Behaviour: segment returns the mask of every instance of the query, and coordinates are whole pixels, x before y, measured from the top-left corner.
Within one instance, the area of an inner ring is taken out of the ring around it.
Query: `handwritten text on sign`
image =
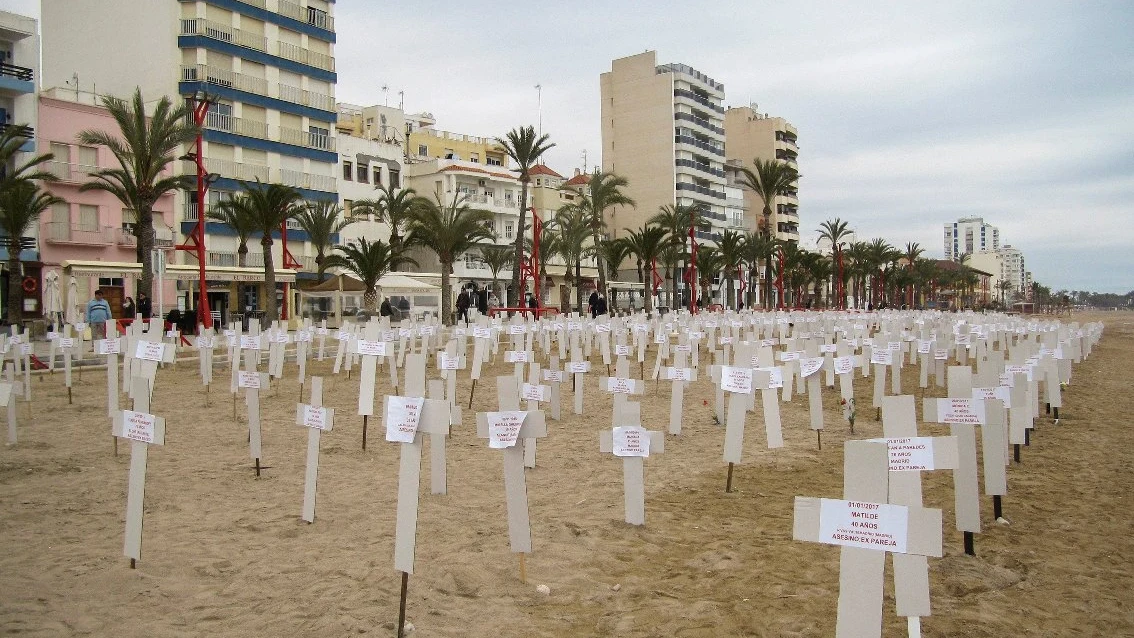
[[[304,405],[304,414],[303,425],[307,427],[323,430],[327,429],[329,420],[328,417],[328,408],[322,407],[317,407],[309,405]]]
[[[587,373],[590,369],[590,362],[567,362],[567,372],[574,374]]]
[[[1004,402],[1004,408],[1011,408],[1011,386],[1003,385],[985,388],[973,388],[973,398],[981,400],[986,399],[998,399]]]
[[[386,342],[375,340],[371,340],[359,339],[357,342],[358,354],[369,356],[386,356]]]
[[[105,339],[96,341],[97,353],[101,355],[120,354],[120,341],[117,339]]]
[[[419,397],[389,396],[386,418],[386,440],[391,442],[410,443],[414,442],[420,419],[424,399]]]
[[[853,372],[854,366],[854,356],[845,356],[843,357],[838,357],[834,358],[834,370],[835,374],[849,374]]]
[[[933,437],[911,437],[909,438],[898,438],[874,439],[887,444],[889,455],[889,471],[926,471],[935,469],[933,458]]]
[[[817,357],[813,358],[800,358],[800,377],[807,377],[816,372],[823,366],[825,359],[822,357]]]
[[[880,350],[876,349],[871,352],[871,364],[886,365],[888,366],[893,364],[893,353],[889,350]]]
[[[767,372],[769,375],[769,384],[767,389],[778,389],[783,388],[784,383],[783,374],[783,367],[770,366],[768,367],[759,367],[753,368],[757,371]]]
[[[150,444],[155,443],[154,438],[156,417],[151,414],[127,410],[123,410],[123,421],[122,436],[128,439]]]
[[[505,351],[505,361],[509,363],[521,363],[530,362],[529,351]]]
[[[615,356],[629,356],[631,353],[630,346],[626,345],[615,345]]]
[[[258,336],[241,335],[240,340],[240,350],[260,350],[260,340]]]
[[[135,358],[144,360],[161,362],[163,359],[165,344],[156,342],[139,341],[136,348],[135,354]]]
[[[249,371],[238,371],[238,388],[259,389],[261,386],[261,380],[260,373]]]
[[[607,384],[606,391],[619,394],[632,394],[634,391],[634,381],[628,378],[610,377],[607,380]]]
[[[678,368],[668,367],[664,369],[666,370],[665,378],[674,381],[691,381],[691,370],[688,368]]]
[[[543,370],[543,381],[550,381],[555,383],[559,383],[563,381],[563,372],[556,370]]]
[[[937,422],[952,424],[971,424],[978,425],[985,422],[985,405],[983,400],[950,398],[948,399],[939,399],[937,403],[938,409]]]
[[[735,393],[752,393],[752,369],[739,367],[727,366],[721,366],[721,386],[723,390]]]
[[[486,418],[489,430],[489,448],[502,449],[514,446],[519,437],[519,433],[527,413],[523,411],[486,412]]]
[[[903,506],[831,499],[820,499],[820,525],[819,542],[836,545],[840,545],[900,553],[907,552],[908,508]]]
[[[650,438],[648,433],[645,429],[635,426],[622,426],[613,428],[612,445],[614,455],[621,457],[648,457],[650,448]]]

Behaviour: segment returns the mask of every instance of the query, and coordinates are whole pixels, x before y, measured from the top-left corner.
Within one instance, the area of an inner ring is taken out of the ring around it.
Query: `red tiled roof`
[[[585,185],[589,183],[590,179],[590,175],[586,173],[582,173],[573,177],[564,184],[568,186],[581,185]]]
[[[529,175],[550,175],[558,178],[562,178],[564,177],[545,165],[538,164],[529,170]]]

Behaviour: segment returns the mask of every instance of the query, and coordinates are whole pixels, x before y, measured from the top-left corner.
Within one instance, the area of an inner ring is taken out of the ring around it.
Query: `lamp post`
[[[777,306],[777,310],[782,310],[784,306],[784,297],[783,280],[785,259],[782,244],[780,244],[778,252],[778,259],[779,267],[777,275],[776,286],[778,295]]]
[[[205,328],[213,328],[212,319],[207,296],[205,236],[205,224],[206,194],[210,184],[218,179],[219,175],[206,173],[203,155],[203,137],[202,128],[208,113],[210,102],[207,93],[199,92],[193,96],[194,103],[192,115],[198,130],[195,142],[195,150],[178,159],[193,161],[196,167],[197,223],[184,244],[176,245],[175,249],[189,252],[195,255],[198,260],[199,271],[198,312],[201,322]]]

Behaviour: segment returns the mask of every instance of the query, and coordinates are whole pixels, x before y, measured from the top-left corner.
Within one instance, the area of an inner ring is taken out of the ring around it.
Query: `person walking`
[[[468,313],[471,303],[471,294],[467,288],[463,288],[457,299],[456,304],[457,313],[458,317],[458,321],[462,321],[467,324],[469,320]]]
[[[149,320],[152,316],[152,302],[144,292],[138,292],[137,309],[137,317],[138,317],[144,320]]]
[[[608,304],[604,294],[598,294],[598,298],[595,305],[594,313],[596,317],[599,315],[606,315],[608,312]]]
[[[92,331],[92,338],[97,340],[106,338],[106,322],[112,320],[112,314],[109,303],[103,297],[103,293],[101,289],[97,289],[94,294],[94,298],[87,304],[86,313],[86,319]]]
[[[588,299],[588,306],[592,316],[592,319],[596,318],[598,313],[597,309],[599,297],[597,290],[592,293]]]
[[[121,307],[122,317],[124,319],[134,319],[136,315],[136,307],[132,297],[127,296],[122,303]]]

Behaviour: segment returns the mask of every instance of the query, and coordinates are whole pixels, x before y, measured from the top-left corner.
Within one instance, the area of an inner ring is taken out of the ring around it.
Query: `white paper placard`
[[[834,367],[834,374],[849,374],[853,372],[854,368],[854,356],[845,356],[843,357],[837,357],[833,359]]]
[[[973,388],[973,398],[978,400],[991,399],[998,399],[1004,402],[1004,408],[1011,408],[1011,387],[1007,385],[1001,385],[996,387],[984,388]]]
[[[324,407],[317,407],[304,404],[303,423],[304,426],[323,430],[327,429],[327,421],[328,409]]]
[[[527,413],[523,411],[505,411],[501,412],[489,412],[485,415],[489,430],[489,447],[495,449],[501,449],[512,447],[516,444],[520,430]]]
[[[383,341],[359,339],[357,343],[358,354],[362,355],[377,356],[387,356],[387,343]]]
[[[549,400],[550,390],[550,386],[539,385],[528,383],[523,383],[521,390],[521,398],[525,400],[541,402],[545,402]]]
[[[690,344],[677,344],[675,347],[675,352],[684,352],[688,353],[692,351],[692,348]]]
[[[736,393],[752,393],[752,368],[728,366],[721,366],[721,386],[723,390]]]
[[[261,350],[259,336],[244,335],[240,335],[240,350]]]
[[[820,498],[819,542],[824,543],[899,553],[906,553],[909,509],[904,506],[860,502]]]
[[[612,442],[613,454],[619,457],[648,457],[650,449],[650,438],[648,432],[643,428],[636,426],[619,426],[613,428]]]
[[[891,352],[900,351],[901,349],[901,341],[895,342],[888,342],[888,348]]]
[[[630,346],[626,345],[615,345],[615,356],[628,356],[631,354],[631,350]]]
[[[837,353],[837,345],[833,344],[821,344],[818,350],[822,353]]]
[[[176,330],[168,330],[165,334],[166,338],[170,338],[175,339],[179,336],[179,332]]]
[[[238,335],[237,334],[236,330],[232,329],[225,329],[222,334],[226,337],[230,338],[234,338]]]
[[[85,322],[78,322],[74,324],[74,326],[76,331],[80,333],[84,332],[88,328],[89,324]]]
[[[343,330],[338,330],[335,334],[335,339],[339,341],[348,341],[350,338],[350,332]]]
[[[96,341],[96,350],[99,355],[119,354],[121,349],[120,343],[119,339],[102,339]]]
[[[892,365],[893,361],[893,351],[889,350],[880,350],[876,349],[871,352],[871,364]]]
[[[420,421],[422,407],[424,403],[424,398],[396,396],[390,395],[388,399],[388,404],[386,417],[386,440],[392,442],[413,443]]]
[[[73,348],[75,346],[76,338],[59,338],[59,347],[65,349]]]
[[[781,362],[785,362],[797,360],[801,357],[799,352],[783,352],[779,353],[778,357]]]
[[[691,381],[691,370],[688,368],[683,368],[665,367],[665,377],[667,380],[678,381]]]
[[[310,331],[302,330],[295,333],[295,341],[298,343],[311,343],[313,339],[313,335]]]
[[[937,423],[958,424],[970,424],[979,425],[985,422],[985,405],[983,400],[956,398],[937,399],[938,412],[937,417]]]
[[[595,329],[596,333],[607,333],[611,331],[610,324],[606,324],[600,323],[595,325]]]
[[[590,362],[583,361],[585,362],[568,362],[566,365],[568,372],[574,374],[590,372]]]
[[[505,351],[505,361],[509,363],[523,363],[530,362],[529,351]]]
[[[931,353],[933,342],[929,340],[918,340],[917,352],[920,354],[927,354]]]
[[[487,339],[491,339],[491,328],[477,326],[473,328],[473,334],[474,338]]]
[[[138,441],[149,444],[154,443],[154,434],[156,417],[151,414],[127,410],[123,410],[122,435],[125,438]]]
[[[615,377],[607,377],[606,390],[613,393],[632,394],[634,387],[634,383],[632,379]]]
[[[49,331],[46,336],[49,341],[53,341],[58,340],[60,337],[59,332]]]
[[[521,325],[516,325],[514,324],[509,326],[508,334],[513,335],[520,335],[525,334],[526,330],[525,326]]]
[[[546,370],[546,369],[542,371],[544,381],[559,382],[563,382],[563,372],[556,370]]]
[[[435,335],[436,331],[436,326],[430,325],[427,325],[419,327],[418,331],[421,336],[431,336]]]
[[[459,365],[459,357],[453,356],[449,356],[449,354],[445,352],[439,352],[439,369],[446,370],[457,370]]]
[[[817,357],[813,358],[800,358],[800,377],[807,377],[813,374],[823,367],[825,359],[822,357]]]
[[[882,442],[886,443],[889,454],[889,471],[927,471],[935,469],[933,451],[933,437],[908,437],[904,438],[868,439],[871,441]]]
[[[241,388],[258,389],[261,387],[260,382],[260,373],[249,371],[238,371],[238,387]]]
[[[33,350],[33,344],[29,343],[20,343],[20,355],[30,355]]]
[[[326,336],[330,334],[329,328],[323,327],[317,327],[316,330],[316,334],[320,336]]]
[[[197,349],[211,349],[214,347],[215,343],[214,337],[202,335],[198,339],[196,345]]]
[[[166,344],[158,342],[138,341],[135,353],[135,358],[144,360],[162,362]]]

